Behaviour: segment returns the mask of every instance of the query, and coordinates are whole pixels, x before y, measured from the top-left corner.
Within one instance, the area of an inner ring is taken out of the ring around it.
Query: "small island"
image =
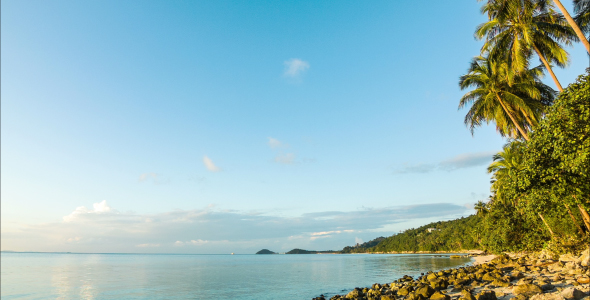
[[[274,252],[267,249],[263,249],[259,251],[255,254],[278,254]]]

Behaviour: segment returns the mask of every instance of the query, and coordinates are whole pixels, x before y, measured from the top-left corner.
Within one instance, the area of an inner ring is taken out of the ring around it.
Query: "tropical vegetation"
[[[386,238],[371,248],[356,249],[359,251],[376,252],[453,251],[479,249],[495,253],[513,251],[547,250],[556,254],[581,250],[590,244],[590,123],[590,68],[564,89],[552,70],[554,66],[567,67],[571,60],[564,48],[580,41],[590,55],[590,47],[584,34],[590,34],[590,0],[573,0],[575,17],[570,15],[559,0],[483,0],[482,12],[489,19],[475,29],[475,36],[484,41],[481,51],[471,62],[466,74],[460,77],[459,87],[466,92],[459,102],[459,109],[468,109],[464,121],[473,135],[475,128],[493,122],[499,134],[508,139],[502,150],[493,156],[493,162],[486,168],[491,176],[490,198],[475,204],[476,215],[451,221],[433,223]],[[555,91],[541,81],[545,72],[549,74],[559,91]],[[539,66],[532,66],[535,56],[543,63]]]

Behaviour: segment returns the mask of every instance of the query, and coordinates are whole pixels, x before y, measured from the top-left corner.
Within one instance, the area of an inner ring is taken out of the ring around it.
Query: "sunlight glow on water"
[[[406,274],[414,276],[426,271],[450,268],[470,263],[470,258],[451,259],[447,256],[439,257],[432,255],[370,255],[358,254],[336,255],[198,255],[96,254],[22,253],[1,253],[1,299],[8,299],[187,299],[309,299],[321,295],[343,294],[356,287],[370,286],[374,283],[388,283]]]

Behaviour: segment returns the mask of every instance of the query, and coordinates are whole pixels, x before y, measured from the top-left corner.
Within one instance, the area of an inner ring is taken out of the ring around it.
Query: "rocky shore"
[[[590,300],[590,248],[579,256],[563,255],[558,258],[554,258],[544,254],[520,254],[480,257],[476,258],[476,263],[471,266],[426,273],[415,279],[407,275],[391,283],[381,284],[377,283],[365,288],[356,288],[345,295],[334,295],[330,300],[348,299],[369,300],[507,300]],[[323,295],[312,300],[327,300]]]

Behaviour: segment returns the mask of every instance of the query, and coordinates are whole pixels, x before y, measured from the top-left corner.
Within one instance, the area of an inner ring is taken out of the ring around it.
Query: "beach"
[[[389,300],[398,299],[413,300],[518,300],[590,300],[590,248],[578,256],[568,254],[555,257],[542,253],[525,254],[485,255],[475,256],[470,266],[425,273],[417,278],[406,276],[387,284],[374,284],[370,287],[356,288],[346,294],[333,296],[330,300],[346,299]],[[325,297],[319,296],[312,300],[325,300]]]

